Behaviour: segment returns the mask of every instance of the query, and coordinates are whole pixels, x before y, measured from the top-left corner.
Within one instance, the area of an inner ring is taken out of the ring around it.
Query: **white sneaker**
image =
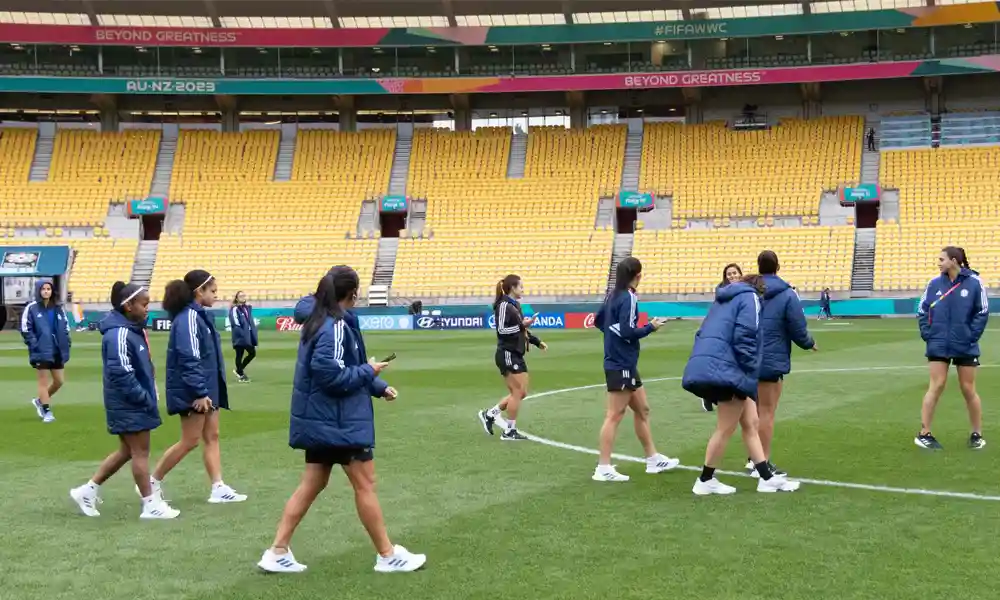
[[[410,553],[405,547],[398,545],[394,545],[394,552],[391,556],[387,557],[378,556],[374,569],[377,572],[383,573],[404,572],[411,572],[420,568],[426,563],[427,557],[423,554],[416,554]]]
[[[50,409],[45,411],[41,421],[44,423],[51,423],[56,421],[54,415]]]
[[[87,484],[70,490],[70,497],[76,503],[83,514],[89,517],[96,517],[100,516],[100,512],[96,509],[96,505],[102,502],[96,490],[92,490]]]
[[[269,548],[265,552],[257,565],[262,570],[271,573],[300,573],[306,570],[307,566],[296,561],[290,549],[284,554],[276,554],[273,550]]]
[[[800,482],[788,479],[784,476],[773,476],[768,480],[759,479],[757,487],[757,491],[763,493],[788,492],[793,492],[799,489]]]
[[[736,488],[725,484],[713,477],[710,481],[704,482],[697,478],[692,491],[695,495],[703,496],[712,495],[730,495],[736,493]]]
[[[33,398],[31,401],[32,406],[35,408],[37,414],[40,419],[44,419],[46,412],[43,407],[41,403],[39,398]]]
[[[159,497],[163,500],[162,486],[162,482],[155,480],[151,475],[150,480],[151,494]],[[134,488],[138,496],[142,499],[142,494],[137,485]]]
[[[755,479],[759,479],[760,477],[752,460],[748,460],[748,461],[744,467],[750,477]]]
[[[225,484],[213,486],[208,502],[213,504],[224,503],[237,503],[247,501],[248,495],[238,493],[232,488]]]
[[[152,520],[164,520],[173,519],[179,516],[180,511],[169,506],[170,505],[159,496],[154,496],[152,501],[143,503],[143,509],[139,519]]]
[[[675,458],[671,458],[661,454],[657,454],[646,459],[646,474],[655,474],[675,469],[680,464],[680,460]]]
[[[595,481],[606,482],[625,482],[629,481],[630,477],[621,473],[617,472],[614,465],[604,466],[599,465],[595,469],[592,479]]]

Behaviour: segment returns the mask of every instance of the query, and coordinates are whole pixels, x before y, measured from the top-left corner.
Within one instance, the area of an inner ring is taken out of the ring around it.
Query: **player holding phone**
[[[596,326],[604,333],[604,366],[608,393],[606,415],[601,429],[599,462],[592,477],[596,481],[625,482],[630,478],[618,472],[610,462],[618,427],[628,407],[633,411],[635,432],[645,451],[647,473],[654,474],[673,469],[679,464],[679,460],[658,453],[653,442],[649,424],[649,407],[638,368],[640,345],[639,340],[660,329],[666,320],[654,319],[645,327],[638,327],[637,297],[635,291],[641,280],[642,263],[634,257],[627,257],[618,264],[615,289],[606,299],[595,319]]]

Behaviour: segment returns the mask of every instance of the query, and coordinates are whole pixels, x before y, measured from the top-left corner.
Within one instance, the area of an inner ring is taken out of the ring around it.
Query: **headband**
[[[196,287],[194,291],[198,291],[214,279],[213,275],[209,274],[205,281],[198,286]]]
[[[138,286],[136,290],[127,297],[122,300],[118,306],[123,307],[132,300],[142,292],[144,291],[144,286]]]

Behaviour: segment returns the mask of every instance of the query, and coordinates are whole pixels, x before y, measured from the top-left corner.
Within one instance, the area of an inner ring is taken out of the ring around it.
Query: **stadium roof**
[[[331,28],[485,26],[660,21],[737,18],[825,12],[839,12],[905,8],[939,4],[963,4],[974,0],[806,0],[799,2],[784,0],[757,0],[749,2],[730,0],[0,0],[0,23],[44,23],[74,25],[263,28]]]

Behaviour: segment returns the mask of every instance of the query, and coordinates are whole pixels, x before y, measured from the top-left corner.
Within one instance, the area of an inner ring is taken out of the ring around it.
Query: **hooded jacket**
[[[383,397],[389,385],[376,375],[373,368],[367,364],[367,354],[357,315],[347,310],[341,318],[328,317],[310,340],[300,340],[292,393],[289,446],[299,449],[342,448],[373,448],[375,443],[374,415],[371,397]],[[301,299],[295,309],[295,322],[302,324],[307,321],[315,305],[315,297],[308,296]]]
[[[760,320],[763,343],[763,353],[760,377],[765,380],[775,379],[791,372],[791,346],[792,342],[804,350],[812,349],[816,344],[808,331],[807,323],[799,297],[787,282],[775,275],[763,275],[766,286]]]
[[[63,308],[54,298],[50,298],[50,305],[46,307],[41,296],[41,287],[52,282],[45,280],[38,280],[35,285],[35,299],[26,306],[21,317],[21,334],[29,350],[29,361],[32,365],[44,362],[65,364],[69,362],[71,345],[70,326]]]
[[[103,389],[108,432],[115,435],[156,429],[161,423],[157,402],[157,395],[154,366],[151,358],[143,324],[133,322],[117,311],[112,311],[99,322],[99,329],[102,335]]]
[[[167,351],[166,376],[167,409],[169,416],[191,411],[195,400],[204,397],[210,397],[214,408],[229,408],[225,371],[220,338],[212,318],[201,305],[192,302],[175,316],[172,321]]]
[[[696,335],[692,351],[683,373],[682,384],[684,389],[700,397],[704,397],[717,390],[734,390],[747,397],[756,399],[761,360],[762,346],[760,322],[761,302],[756,290],[748,284],[740,282],[716,289],[716,299]]]
[[[921,297],[917,315],[921,337],[926,343],[926,357],[948,358],[980,356],[979,340],[985,331],[989,316],[989,302],[985,286],[976,271],[962,268],[954,282],[945,273],[931,280]]]
[[[256,347],[258,344],[258,330],[252,315],[252,307],[246,304],[230,306],[228,317],[230,325],[232,344],[233,348],[248,347]]]

